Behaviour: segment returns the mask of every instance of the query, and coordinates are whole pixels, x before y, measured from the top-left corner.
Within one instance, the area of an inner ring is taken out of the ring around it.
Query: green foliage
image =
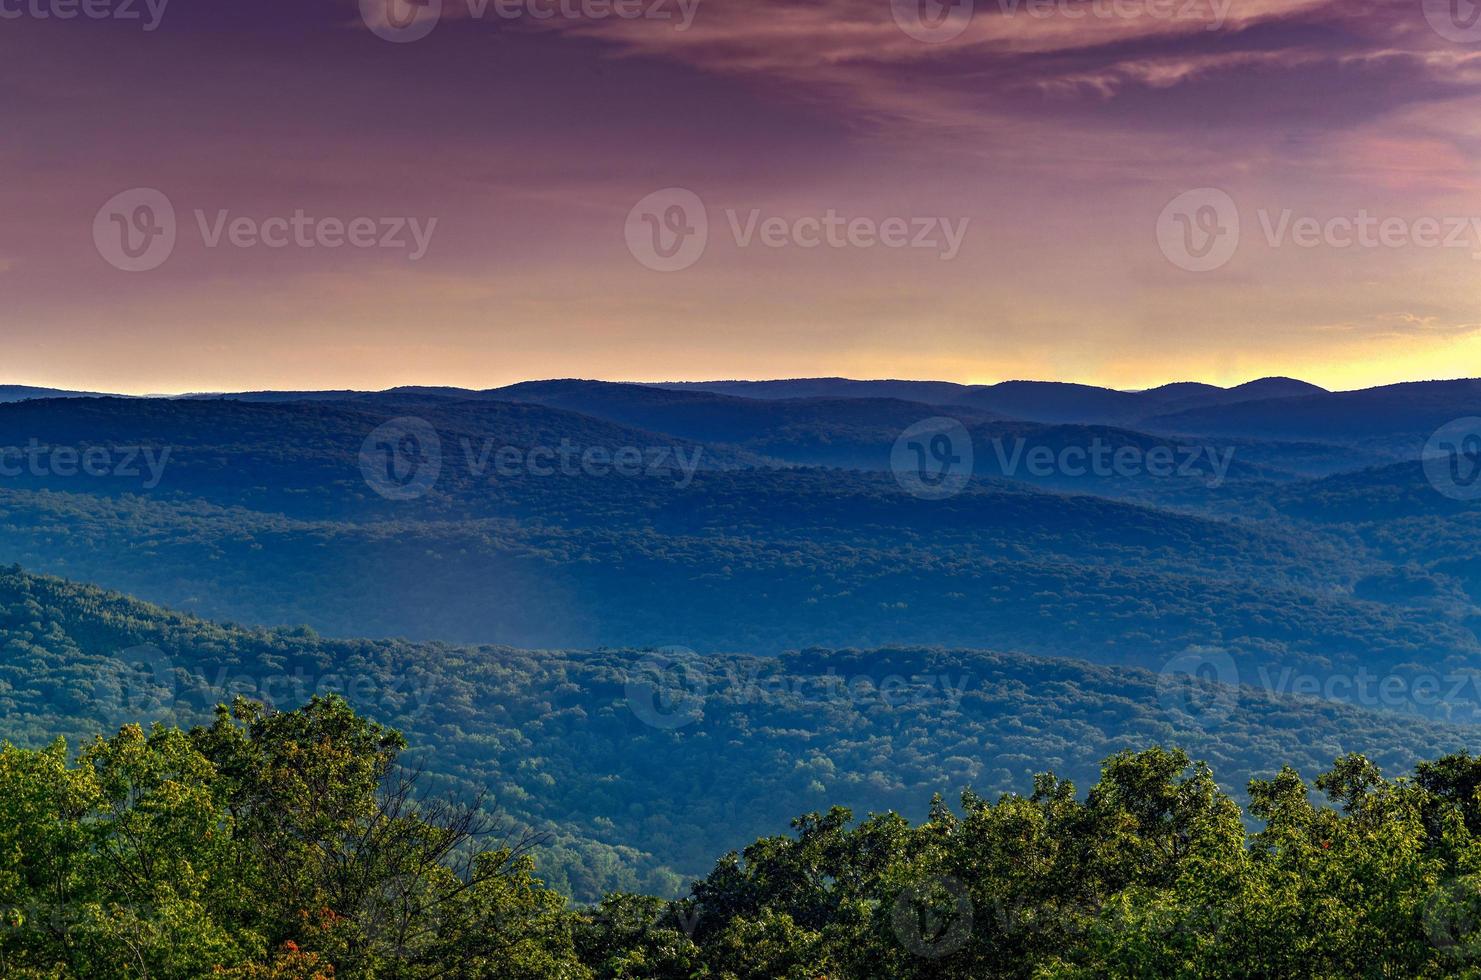
[[[980,980],[993,977],[1481,977],[1481,838],[1473,830],[1481,758],[1455,754],[1419,766],[1416,777],[1391,780],[1362,755],[1345,755],[1310,787],[1289,767],[1248,787],[1254,831],[1208,767],[1163,747],[1111,755],[1086,795],[1052,773],[1039,774],[1029,795],[964,793],[956,810],[937,798],[919,824],[887,811],[857,822],[845,807],[806,814],[788,835],[765,837],[723,858],[679,900],[615,893],[596,905],[577,909],[538,880],[529,842],[492,839],[477,802],[462,806],[417,792],[418,776],[400,766],[403,736],[359,716],[340,698],[316,698],[288,713],[241,700],[201,728],[127,726],[70,757],[66,744],[0,751],[0,976],[29,978],[304,980],[459,977],[528,980]]]
[[[317,693],[342,693],[358,712],[404,732],[431,784],[472,798],[487,789],[502,815],[543,838],[539,859],[546,882],[580,902],[618,891],[672,896],[722,854],[824,804],[924,818],[930,797],[970,787],[986,796],[1025,787],[1045,768],[1085,785],[1095,780],[1102,759],[1124,749],[1176,743],[1215,767],[1226,790],[1242,800],[1244,784],[1278,758],[1311,775],[1345,750],[1362,751],[1390,772],[1472,743],[1471,730],[1326,702],[1241,691],[1223,711],[1198,711],[1198,699],[1165,698],[1157,676],[1146,671],[995,652],[889,648],[865,651],[808,650],[777,658],[720,654],[702,659],[706,696],[691,721],[669,730],[646,725],[629,702],[629,681],[646,678],[641,650],[533,651],[398,641],[334,640],[299,629],[263,630],[218,625],[89,587],[0,567],[0,738],[38,749],[60,734],[79,745],[130,721],[209,725],[216,704],[239,695],[290,709]],[[159,656],[129,673],[127,651],[142,646]],[[231,773],[281,769],[277,761],[235,762]],[[368,759],[384,751],[368,743],[359,750]]]
[[[565,900],[536,881],[527,842],[490,843],[480,810],[415,796],[416,775],[398,771],[401,737],[355,715],[341,698],[315,699],[296,711],[274,714],[246,701],[220,713],[213,725],[188,732],[157,725],[147,736],[136,724],[86,745],[71,765],[63,742],[41,750],[0,749],[0,852],[6,856],[0,879],[0,975],[67,978],[326,977],[404,978],[461,977],[579,978],[587,975],[575,958]]]
[[[1053,775],[1040,776],[1030,796],[1007,794],[993,802],[965,793],[959,815],[937,801],[926,821],[914,826],[889,813],[853,825],[846,810],[799,818],[793,836],[762,839],[725,859],[682,901],[646,911],[652,921],[681,916],[694,924],[692,946],[683,947],[687,972],[650,974],[715,978],[874,978],[1105,977],[1426,977],[1481,976],[1481,878],[1475,874],[1481,847],[1454,799],[1407,778],[1389,782],[1362,756],[1346,756],[1316,782],[1336,808],[1313,804],[1308,786],[1289,768],[1251,787],[1252,811],[1263,827],[1251,835],[1236,804],[1219,790],[1210,771],[1180,752],[1154,749],[1111,756],[1085,798]],[[654,954],[647,934],[610,925],[581,946],[604,954],[587,960],[599,977],[624,977],[608,944],[623,942],[647,963],[672,964]],[[1473,769],[1481,760],[1456,755],[1434,764],[1445,773]],[[1426,830],[1426,815],[1436,818],[1438,831]]]

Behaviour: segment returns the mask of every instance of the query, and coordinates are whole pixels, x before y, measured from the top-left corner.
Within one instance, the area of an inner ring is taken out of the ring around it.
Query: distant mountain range
[[[1293,378],[1268,377],[1229,388],[1194,382],[1177,382],[1138,392],[1061,382],[1011,381],[990,385],[967,385],[939,381],[816,379],[650,383],[603,382],[569,379],[526,382],[483,390],[441,386],[404,386],[379,392],[349,390],[200,393],[172,396],[180,399],[264,402],[339,401],[402,396],[530,402],[597,414],[640,426],[646,416],[667,422],[677,410],[703,416],[715,424],[757,418],[741,406],[761,402],[811,402],[802,415],[886,419],[904,403],[952,408],[963,420],[1012,419],[1031,422],[1126,426],[1155,431],[1300,438],[1407,431],[1433,423],[1457,409],[1475,405],[1481,382],[1473,379],[1413,382],[1337,393]],[[101,393],[11,385],[0,387],[0,402],[65,397],[104,397]],[[815,403],[842,400],[855,403],[851,411]],[[772,419],[791,415],[787,410],[770,409]]]
[[[767,399],[824,398],[894,398],[930,404],[973,407],[1004,416],[1038,422],[1127,423],[1172,412],[1252,401],[1324,394],[1326,390],[1305,382],[1287,378],[1265,378],[1227,389],[1202,383],[1182,382],[1136,392],[1060,382],[1011,381],[993,385],[967,385],[926,381],[856,381],[845,379],[802,379],[790,381],[728,381],[664,384],[659,387]]]
[[[709,461],[739,452],[730,462],[888,470],[895,441],[911,424],[943,415],[962,423],[980,448],[973,471],[980,476],[1008,476],[1059,489],[1083,488],[1084,480],[1060,474],[1036,477],[1005,467],[1002,446],[1032,443],[1060,451],[1102,444],[1150,449],[1201,446],[1236,455],[1226,477],[1234,482],[1320,477],[1416,459],[1431,434],[1450,421],[1481,415],[1481,381],[1469,379],[1407,383],[1336,393],[1299,380],[1275,376],[1228,388],[1184,381],[1136,392],[1057,382],[1013,381],[988,386],[929,381],[861,381],[838,378],[645,384],[568,379],[524,382],[490,390],[408,385],[383,391],[258,391],[128,399],[134,403],[225,402],[263,405],[316,404],[361,415],[464,415],[479,429],[492,406],[518,404],[582,416],[587,423],[552,415],[547,430],[589,429],[593,420],[632,431],[627,437],[609,431],[607,444],[632,444],[648,433],[710,446]],[[0,387],[0,403],[111,397],[89,392],[12,386]],[[1122,480],[1090,491],[1123,496],[1147,491],[1146,481]],[[1175,483],[1160,479],[1155,486],[1165,497]],[[1205,483],[1211,474],[1206,466],[1193,475]]]

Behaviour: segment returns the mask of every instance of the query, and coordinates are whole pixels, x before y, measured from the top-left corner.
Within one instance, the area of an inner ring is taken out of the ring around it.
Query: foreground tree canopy
[[[329,697],[280,714],[243,700],[193,731],[129,726],[74,753],[61,741],[44,750],[0,749],[0,976],[39,978],[714,978],[817,980],[821,978],[1481,976],[1481,758],[1450,755],[1391,782],[1362,756],[1345,756],[1311,788],[1289,767],[1251,785],[1248,816],[1218,789],[1210,770],[1169,749],[1114,755],[1086,795],[1051,774],[1038,777],[1030,793],[990,801],[966,792],[955,810],[938,799],[922,824],[884,813],[858,823],[841,807],[799,818],[792,834],[759,840],[722,860],[678,902],[618,893],[594,907],[575,908],[537,878],[534,842],[498,835],[482,801],[447,803],[402,763],[404,740]]]

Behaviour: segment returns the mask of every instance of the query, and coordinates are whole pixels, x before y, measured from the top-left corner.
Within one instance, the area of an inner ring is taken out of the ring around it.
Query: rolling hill
[[[1279,759],[1316,773],[1345,751],[1362,751],[1394,771],[1474,739],[1476,730],[1185,677],[996,652],[917,648],[801,651],[778,657],[627,650],[563,651],[324,638],[304,629],[267,630],[218,625],[93,588],[0,567],[0,738],[36,747],[64,734],[77,741],[131,722],[193,723],[207,719],[212,705],[237,694],[288,707],[315,693],[339,693],[364,715],[405,730],[439,785],[461,794],[489,788],[501,813],[552,837],[539,856],[542,877],[581,900],[618,887],[672,895],[687,877],[704,873],[714,857],[821,805],[922,815],[933,793],[1018,791],[1033,774],[1047,770],[1089,783],[1104,757],[1122,748],[1175,743],[1213,764],[1235,794]]]

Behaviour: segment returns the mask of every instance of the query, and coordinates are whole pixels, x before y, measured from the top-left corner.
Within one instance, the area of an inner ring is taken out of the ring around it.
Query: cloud
[[[607,43],[618,56],[658,59],[765,89],[773,97],[801,101],[848,123],[858,138],[893,144],[902,155],[958,155],[1009,171],[1033,167],[1070,176],[1173,181],[1194,168],[1214,179],[1232,179],[1289,150],[1293,132],[1309,145],[1309,165],[1347,167],[1332,147],[1378,147],[1353,133],[1396,114],[1413,121],[1432,104],[1474,119],[1481,91],[1481,52],[1448,42],[1427,26],[1420,3],[1402,0],[981,0],[964,32],[946,44],[921,43],[898,27],[889,0],[728,0],[703,4],[690,28],[680,32],[666,21],[557,18],[525,29],[556,30]],[[1423,157],[1401,180],[1455,182],[1455,156],[1446,145],[1460,137],[1431,118],[1415,143]]]

